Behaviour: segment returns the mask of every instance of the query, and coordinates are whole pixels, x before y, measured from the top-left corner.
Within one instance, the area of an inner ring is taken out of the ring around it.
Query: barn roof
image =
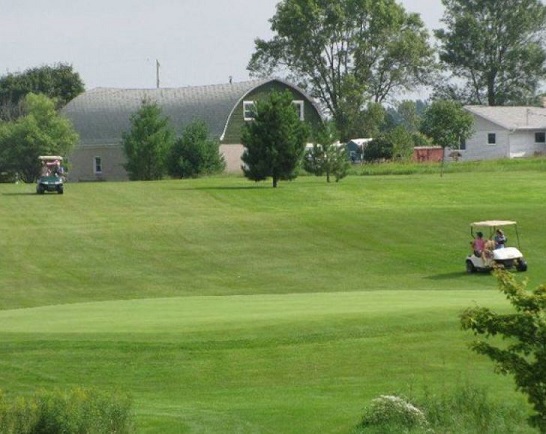
[[[258,87],[273,81],[280,82],[300,92],[312,101],[304,92],[293,85],[278,79],[260,79],[241,82],[191,87],[147,89],[96,88],[81,94],[64,107],[62,113],[71,120],[80,135],[80,143],[84,145],[115,143],[121,141],[121,133],[130,129],[130,117],[139,110],[143,101],[155,102],[160,106],[163,115],[169,118],[177,133],[180,134],[185,126],[193,121],[202,120],[207,124],[211,136],[222,138],[231,115],[240,102],[251,92]]]
[[[471,105],[464,108],[471,113],[483,118],[499,126],[509,130],[527,130],[546,129],[546,108],[541,107],[519,106],[475,106]]]

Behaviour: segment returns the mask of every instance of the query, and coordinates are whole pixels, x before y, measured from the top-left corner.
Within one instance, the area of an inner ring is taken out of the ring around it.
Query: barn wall
[[[241,157],[244,150],[244,146],[240,144],[224,144],[220,146],[219,151],[224,157],[226,163],[226,167],[225,171],[229,173],[242,173],[242,168],[241,170],[242,162]]]
[[[129,180],[123,165],[126,161],[121,145],[94,145],[78,146],[68,158],[69,169],[68,176],[69,181],[75,182],[84,181],[101,181],[105,180],[112,181],[122,181]],[[102,161],[102,173],[98,174],[94,173],[94,163],[95,157],[100,157]]]
[[[240,101],[234,110],[230,119],[223,139],[221,143],[226,144],[241,143],[241,133],[243,126],[247,121],[244,120],[243,101],[258,101],[266,99],[272,91],[278,91],[282,92],[288,90],[292,93],[294,100],[304,100],[304,121],[309,123],[314,126],[318,125],[321,121],[321,117],[314,106],[303,94],[292,88],[278,81],[274,81],[261,86],[251,92]]]

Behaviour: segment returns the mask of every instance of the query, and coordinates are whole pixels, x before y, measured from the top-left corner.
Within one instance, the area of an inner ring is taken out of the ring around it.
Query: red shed
[[[442,161],[443,152],[443,148],[439,146],[421,146],[419,147],[414,147],[413,161],[420,162],[438,162]]]

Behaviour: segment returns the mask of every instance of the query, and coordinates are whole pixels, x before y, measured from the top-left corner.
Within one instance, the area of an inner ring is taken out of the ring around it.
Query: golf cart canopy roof
[[[43,161],[46,160],[50,160],[55,161],[53,160],[58,160],[62,161],[63,159],[63,157],[61,156],[39,156],[38,158]]]
[[[488,220],[490,221],[485,221],[475,222],[471,223],[471,227],[490,227],[494,228],[502,226],[506,226],[515,225],[518,223],[514,221],[496,220]]]

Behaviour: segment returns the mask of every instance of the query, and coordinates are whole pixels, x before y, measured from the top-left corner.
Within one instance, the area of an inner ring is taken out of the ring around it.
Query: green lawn
[[[424,388],[444,390],[466,381],[490,387],[500,401],[523,405],[524,397],[513,391],[512,379],[494,374],[491,363],[471,353],[466,346],[472,337],[460,330],[457,317],[461,310],[476,303],[503,309],[506,305],[491,275],[465,275],[464,258],[469,249],[469,222],[486,219],[514,219],[519,221],[522,247],[528,261],[530,287],[546,282],[546,266],[540,258],[546,247],[546,228],[543,223],[546,178],[537,170],[498,173],[450,173],[441,178],[437,175],[350,177],[337,184],[326,184],[323,178],[301,177],[276,189],[235,177],[142,183],[66,184],[65,195],[36,195],[32,185],[0,185],[0,301],[1,389],[10,394],[28,393],[39,388],[86,386],[125,391],[133,397],[139,432],[148,433],[350,433],[370,399],[384,393],[420,393]]]

